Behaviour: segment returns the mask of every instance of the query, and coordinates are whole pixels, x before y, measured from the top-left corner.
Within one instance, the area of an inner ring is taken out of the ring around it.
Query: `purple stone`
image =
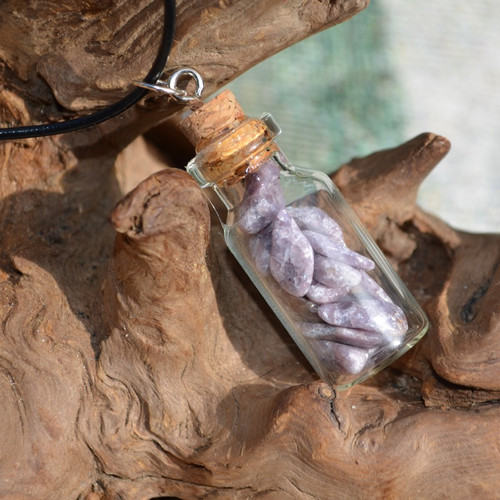
[[[270,262],[270,270],[272,275],[285,291],[295,296],[300,297],[306,294],[311,284],[314,266],[314,254],[310,244],[286,209],[283,209],[278,213],[273,224],[272,233],[272,244]]]
[[[328,214],[318,207],[312,206],[300,206],[298,207],[289,207],[288,210],[300,228],[304,230],[309,230],[326,236],[340,243],[344,243],[342,230],[336,221],[333,220]]]
[[[256,234],[270,224],[274,219],[277,214],[284,206],[284,201],[281,186],[270,184],[265,188],[245,198],[237,208],[236,217],[238,221],[238,226],[245,232],[249,234]]]
[[[406,332],[408,328],[407,320],[402,310],[394,304],[371,299],[361,300],[351,300],[347,298],[339,302],[323,305],[318,308],[318,315],[326,322],[335,326],[359,329],[377,332],[387,336],[396,337],[403,336]]]
[[[271,228],[271,224],[256,235],[249,236],[248,244],[250,256],[254,263],[257,271],[263,275],[267,275],[269,273],[270,257],[272,242],[272,233]]]
[[[369,349],[381,346],[386,342],[383,336],[377,332],[341,327],[337,327],[324,323],[301,323],[300,328],[304,335],[309,338],[319,340],[327,340],[356,347]]]
[[[238,221],[238,226],[245,232],[249,234],[256,234],[270,224],[274,219],[277,214],[284,206],[284,199],[282,190],[279,179],[280,173],[279,166],[272,161],[268,161],[263,163],[259,170],[247,176],[245,192],[242,201],[238,207],[236,213],[236,217]]]
[[[325,340],[311,341],[311,346],[321,363],[327,370],[340,374],[347,374],[352,375],[360,373],[365,367],[370,355],[370,351],[360,348],[330,341]]]
[[[325,235],[309,230],[303,230],[303,234],[307,237],[314,251],[324,256],[333,258],[339,261],[357,269],[368,270],[373,270],[375,266],[374,262],[370,259],[348,248],[345,244],[334,241]]]
[[[349,289],[359,284],[361,280],[361,273],[349,266],[334,259],[328,258],[318,254],[316,254],[314,258],[314,279],[319,282],[333,289]]]
[[[362,272],[362,279],[360,283],[360,290],[374,298],[378,299],[385,302],[394,303],[391,299],[379,284],[365,272]]]
[[[280,173],[281,173],[280,168],[274,160],[269,160],[262,163],[262,164],[258,170],[253,172],[246,177],[245,192],[245,197],[250,195],[257,194],[271,184],[275,185],[279,185]]]
[[[339,286],[336,288],[331,288],[324,285],[313,280],[313,281],[306,295],[308,299],[317,304],[324,304],[328,303],[333,302],[340,299],[346,295],[350,291],[350,286]]]

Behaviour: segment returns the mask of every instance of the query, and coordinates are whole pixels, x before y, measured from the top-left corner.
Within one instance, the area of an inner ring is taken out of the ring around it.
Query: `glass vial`
[[[328,176],[322,173],[292,166],[274,140],[281,130],[269,114],[257,120],[247,118],[230,92],[226,91],[185,118],[181,124],[183,131],[196,146],[197,155],[186,167],[202,188],[211,188],[225,204],[227,215],[223,227],[227,245],[320,377],[336,389],[347,388],[381,370],[412,347],[426,332],[429,320]]]

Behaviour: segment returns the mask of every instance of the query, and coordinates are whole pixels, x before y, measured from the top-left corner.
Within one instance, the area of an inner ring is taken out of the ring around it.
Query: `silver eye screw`
[[[181,104],[190,104],[201,99],[202,91],[203,93],[204,83],[202,77],[197,71],[191,68],[180,68],[180,69],[171,74],[167,81],[159,80],[154,84],[150,84],[145,82],[141,82],[137,81],[133,82],[136,86],[168,95]],[[192,94],[178,87],[178,82],[185,79],[187,77],[192,78],[196,84],[196,88]]]

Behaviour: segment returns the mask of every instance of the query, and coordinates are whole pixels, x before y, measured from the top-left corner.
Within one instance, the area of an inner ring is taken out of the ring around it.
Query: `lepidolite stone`
[[[327,370],[337,373],[354,375],[360,373],[365,367],[370,356],[370,351],[364,349],[327,340],[312,341],[313,348],[322,364]]]
[[[319,340],[328,340],[361,348],[369,349],[381,346],[385,343],[384,336],[376,332],[342,327],[337,327],[324,323],[302,323],[300,326],[301,330],[306,337]]]
[[[318,315],[326,322],[335,326],[351,328],[377,332],[391,338],[402,336],[407,331],[408,327],[406,318],[402,310],[396,304],[370,299],[357,301],[357,300],[344,299],[343,301],[323,305],[318,308]]]
[[[374,262],[370,259],[348,248],[345,244],[335,241],[324,235],[310,230],[303,230],[303,233],[311,244],[314,251],[323,256],[333,258],[340,262],[341,262],[357,269],[368,270],[373,270],[375,266]]]
[[[317,304],[324,304],[334,302],[345,296],[349,292],[351,288],[350,286],[338,286],[334,288],[329,287],[318,282],[313,279],[313,281],[307,293],[306,297],[313,302]]]
[[[272,162],[266,162],[258,171],[247,176],[247,183],[243,200],[237,209],[236,215],[239,227],[248,234],[255,234],[265,228],[272,223],[276,215],[284,206],[284,200],[279,178],[279,167]]]
[[[270,259],[272,243],[272,225],[270,225],[257,234],[249,237],[248,244],[250,255],[258,272],[265,276],[267,276],[269,272]]]
[[[315,253],[314,260],[314,273],[313,275],[315,280],[327,286],[335,289],[340,288],[345,288],[349,289],[357,285],[361,282],[361,273],[348,265],[331,258],[325,257]]]
[[[281,297],[295,318],[300,318],[298,328],[310,350],[325,369],[339,375],[357,375],[375,361],[371,358],[383,349],[392,349],[401,343],[408,328],[407,320],[402,310],[390,298],[379,283],[368,273],[376,268],[372,260],[348,247],[340,225],[327,212],[315,206],[302,205],[285,207],[285,200],[280,179],[281,169],[272,159],[263,163],[259,170],[247,176],[243,199],[236,211],[237,225],[246,235],[249,255],[258,274],[267,279],[276,281],[282,289]]]
[[[361,289],[368,294],[374,298],[378,299],[382,301],[392,303],[392,300],[378,283],[365,272],[362,272],[362,278],[360,284]]]
[[[309,230],[326,236],[340,243],[344,243],[343,234],[339,225],[320,208],[313,206],[301,206],[297,207],[288,207],[289,212],[296,222],[300,229],[305,230]]]
[[[271,185],[279,185],[280,173],[280,168],[273,160],[269,160],[262,163],[259,169],[247,175],[245,187],[245,197],[262,192],[262,190],[266,190]]]
[[[311,284],[314,267],[314,254],[311,245],[291,216],[285,208],[279,212],[274,221],[272,231],[272,243],[270,261],[270,270],[272,275],[285,291],[294,296],[300,297],[306,294]]]

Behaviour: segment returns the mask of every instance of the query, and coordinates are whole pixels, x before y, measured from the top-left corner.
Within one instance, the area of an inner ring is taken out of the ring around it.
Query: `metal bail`
[[[204,87],[204,83],[200,74],[195,70],[191,68],[182,68],[172,73],[168,80],[168,86],[172,89],[178,93],[173,96],[182,103],[189,103],[195,100],[200,100]],[[194,79],[196,84],[196,89],[192,95],[187,94],[187,92],[178,88],[178,81],[186,77],[190,77]]]
[[[200,74],[195,70],[191,68],[181,68],[171,74],[167,81],[159,80],[154,84],[143,82],[134,82],[134,85],[168,95],[177,101],[183,104],[189,104],[200,100],[204,86],[203,80]],[[193,78],[197,86],[191,95],[186,91],[178,87],[178,82],[187,77]]]

